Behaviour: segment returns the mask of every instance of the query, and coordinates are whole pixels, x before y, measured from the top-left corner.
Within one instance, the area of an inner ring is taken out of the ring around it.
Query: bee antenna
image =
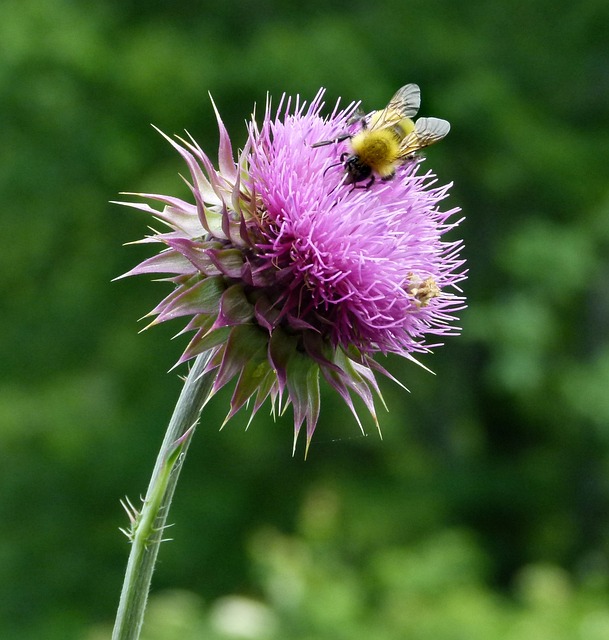
[[[328,170],[332,168],[340,165],[344,163],[340,162],[337,162],[330,165],[325,169],[322,175],[325,177]]]
[[[329,195],[331,194],[338,189],[341,185],[345,184],[346,178],[347,178],[347,174],[345,173],[341,179],[331,190],[328,194]],[[336,166],[343,164],[342,162],[338,162],[328,166],[324,171],[323,176],[325,177],[326,174],[328,170]]]

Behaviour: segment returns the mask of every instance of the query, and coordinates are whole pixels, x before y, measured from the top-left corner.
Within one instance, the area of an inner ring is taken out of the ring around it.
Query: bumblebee
[[[411,159],[417,151],[443,139],[450,130],[450,124],[445,120],[431,117],[412,120],[420,108],[420,90],[417,84],[408,84],[399,89],[384,109],[359,117],[360,129],[355,133],[345,133],[334,139],[315,143],[311,147],[319,147],[348,140],[352,151],[343,153],[340,158],[346,172],[345,184],[355,184],[368,180],[364,188],[371,187],[377,176],[384,180],[392,179],[398,167]]]

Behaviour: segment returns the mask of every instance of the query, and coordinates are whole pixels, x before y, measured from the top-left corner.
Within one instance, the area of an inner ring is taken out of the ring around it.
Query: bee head
[[[343,159],[346,172],[345,184],[354,184],[370,177],[372,173],[372,168],[369,166],[363,163],[357,155],[350,155]]]

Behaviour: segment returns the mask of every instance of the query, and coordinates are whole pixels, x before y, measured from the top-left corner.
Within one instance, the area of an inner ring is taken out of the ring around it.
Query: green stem
[[[204,369],[210,358],[206,352],[198,357],[188,375],[168,427],[156,461],[142,509],[139,514],[131,508],[132,525],[130,536],[132,545],[115,623],[112,640],[137,640],[140,636],[151,580],[169,509],[185,455],[203,406],[210,393],[214,378],[213,373],[204,374]]]

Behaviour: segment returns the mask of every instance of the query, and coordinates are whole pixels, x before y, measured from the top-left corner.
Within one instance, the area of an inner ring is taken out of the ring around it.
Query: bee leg
[[[349,192],[349,194],[353,192],[356,189],[360,189],[367,190],[374,184],[375,180],[375,176],[371,175],[368,181],[364,184],[359,184],[356,182],[352,182],[353,185]]]

